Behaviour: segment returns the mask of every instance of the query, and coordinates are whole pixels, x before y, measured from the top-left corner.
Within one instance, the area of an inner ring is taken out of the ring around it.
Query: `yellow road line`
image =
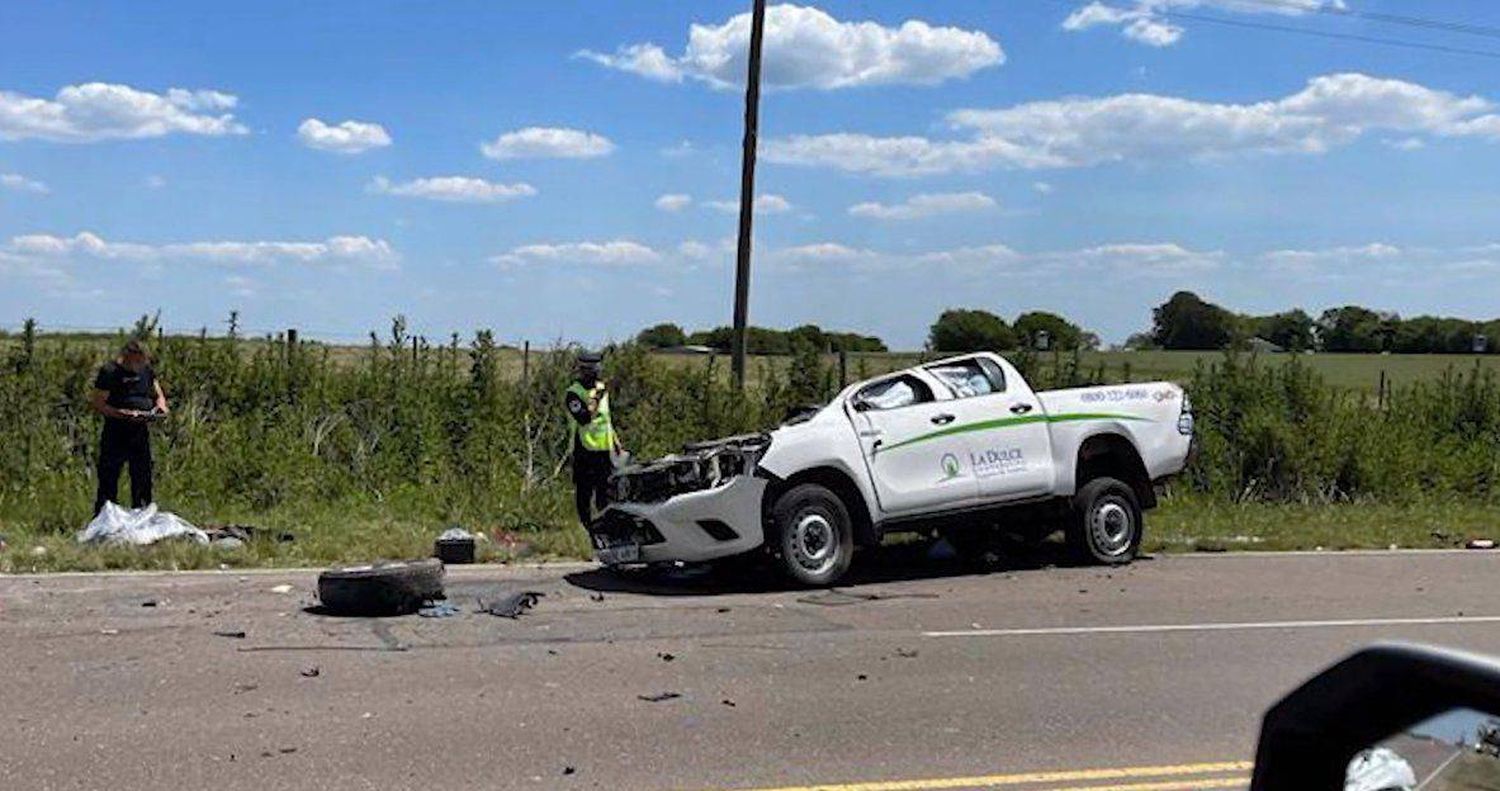
[[[943,789],[986,788],[1045,783],[1067,783],[1172,777],[1249,771],[1251,762],[1237,761],[1177,765],[1041,772],[1002,775],[843,783],[751,789],[745,791],[939,791]],[[1086,791],[1175,791],[1179,789],[1224,788],[1246,784],[1245,777],[1236,778],[1093,787]],[[1055,791],[1085,791],[1081,789],[1058,789]]]

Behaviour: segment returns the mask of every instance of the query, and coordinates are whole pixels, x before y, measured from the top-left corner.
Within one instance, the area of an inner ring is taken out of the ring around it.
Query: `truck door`
[[[907,373],[879,380],[859,390],[851,400],[852,415],[882,513],[890,515],[913,514],[972,504],[978,497],[977,483],[969,467],[964,439],[948,431],[958,419],[952,408],[955,402],[950,398],[939,398],[932,385],[920,377]]]
[[[972,471],[978,488],[978,499],[987,502],[1026,498],[1051,492],[1054,473],[1047,417],[1039,400],[1015,369],[988,356],[982,355],[928,366],[927,371],[946,386],[954,396],[953,409],[965,443],[966,467]]]

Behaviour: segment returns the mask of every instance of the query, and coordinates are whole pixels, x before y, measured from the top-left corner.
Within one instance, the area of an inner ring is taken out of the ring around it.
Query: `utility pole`
[[[748,58],[745,119],[742,162],[742,177],[737,252],[732,347],[732,375],[736,387],[743,390],[745,378],[749,287],[750,275],[754,194],[754,181],[757,146],[762,47],[766,6],[765,0],[753,0],[752,21]]]

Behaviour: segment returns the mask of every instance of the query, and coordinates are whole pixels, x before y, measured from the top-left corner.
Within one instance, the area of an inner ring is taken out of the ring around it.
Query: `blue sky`
[[[487,326],[507,341],[606,340],[667,319],[693,328],[729,323],[738,178],[744,2],[515,2],[495,3],[6,3],[0,12],[0,323],[112,328],[159,307],[169,328],[219,327],[232,309],[252,331],[294,326],[315,337],[356,338],[402,312],[417,331],[440,337]],[[771,8],[751,321],[777,327],[810,322],[877,333],[897,347],[916,348],[943,307],[1060,311],[1114,342],[1149,323],[1149,308],[1184,287],[1245,312],[1359,303],[1402,312],[1494,318],[1500,261],[1500,59],[1322,38],[1207,21],[1200,17],[1500,52],[1500,40],[1375,21],[1370,13],[1398,14],[1500,27],[1500,7],[1488,2],[1364,0],[948,0],[923,3],[833,1]]]

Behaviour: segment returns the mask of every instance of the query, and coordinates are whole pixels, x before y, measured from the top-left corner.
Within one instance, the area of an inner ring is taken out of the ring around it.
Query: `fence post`
[[[1386,371],[1382,369],[1379,375],[1377,401],[1378,408],[1382,409],[1385,407],[1387,382]]]
[[[299,336],[297,328],[288,328],[285,335],[288,348],[296,347],[298,344]]]
[[[840,389],[848,384],[847,379],[847,349],[839,349],[839,371]]]
[[[530,347],[529,340],[523,340],[523,386],[529,386],[529,367]]]

